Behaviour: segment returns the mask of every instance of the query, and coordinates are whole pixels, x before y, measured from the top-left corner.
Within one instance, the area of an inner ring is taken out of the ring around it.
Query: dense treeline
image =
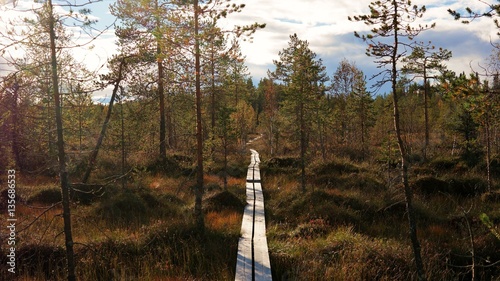
[[[395,161],[393,136],[390,112],[390,94],[373,95],[366,88],[365,76],[355,63],[343,60],[331,76],[330,83],[324,82],[316,94],[310,91],[306,92],[315,96],[305,98],[308,121],[303,127],[304,136],[300,137],[298,124],[294,115],[297,99],[287,94],[287,86],[266,77],[255,87],[247,73],[229,75],[227,79],[215,88],[218,95],[215,105],[211,104],[210,88],[205,88],[204,103],[204,138],[208,141],[206,145],[206,161],[212,161],[220,152],[225,130],[234,151],[246,142],[250,132],[261,131],[269,145],[269,156],[292,156],[300,150],[302,137],[308,149],[307,158],[347,157],[354,160],[372,159],[381,163]],[[500,133],[498,127],[498,78],[491,82],[483,81],[475,75],[447,73],[439,81],[429,86],[428,106],[430,135],[429,157],[460,156],[471,166],[484,163],[488,144],[492,158],[500,152]],[[53,164],[55,156],[53,122],[49,110],[50,102],[49,98],[35,98],[44,94],[19,72],[14,81],[8,80],[1,98],[2,113],[2,170],[13,165],[23,171],[55,175],[58,170]],[[107,152],[102,157],[111,162],[120,160],[121,142],[125,143],[128,166],[153,164],[147,162],[159,158],[159,131],[157,123],[158,107],[154,93],[154,82],[148,86],[124,88],[120,95],[120,101],[115,107],[102,150]],[[72,175],[76,181],[94,144],[109,105],[102,103],[93,103],[89,92],[79,91],[77,86],[64,96],[64,112],[66,143],[73,167]],[[403,80],[399,85],[402,99],[402,117],[406,142],[413,159],[420,162],[423,158],[425,127],[423,85]],[[168,93],[169,114],[168,155],[193,155],[194,143],[192,134],[193,114],[193,96],[183,91],[175,92]],[[121,135],[121,124],[123,118],[124,140]],[[230,122],[224,127],[226,117]],[[215,116],[211,112],[215,106]]]
[[[299,154],[303,159],[326,158],[331,155],[348,157],[357,160],[387,161],[393,147],[389,105],[391,93],[374,93],[367,89],[367,78],[354,62],[345,57],[335,70],[327,69],[306,42],[294,35],[290,36],[289,47],[280,52],[275,70],[255,86],[246,66],[237,40],[213,24],[220,15],[213,15],[213,20],[203,19],[201,23],[201,79],[204,151],[204,161],[210,164],[221,152],[222,145],[242,148],[251,132],[262,132],[269,145],[269,155],[274,156]],[[193,69],[189,60],[192,55],[189,32],[179,32],[179,28],[191,29],[181,23],[192,21],[180,3],[176,8],[155,1],[157,6],[119,0],[112,8],[112,13],[123,22],[117,31],[121,53],[109,63],[113,72],[99,79],[102,86],[120,84],[114,101],[115,105],[102,150],[122,154],[122,142],[131,166],[143,164],[140,160],[159,161],[169,155],[192,155],[196,148],[193,127],[196,117],[193,113],[195,103]],[[432,48],[418,48],[408,59],[396,89],[401,97],[402,125],[409,154],[415,159],[448,155],[460,155],[471,165],[484,161],[487,153],[490,161],[499,150],[498,114],[498,70],[489,66],[488,73],[456,73],[446,70],[445,63],[452,54],[446,50],[432,53]],[[25,56],[12,62],[16,70],[2,80],[2,169],[12,165],[24,171],[57,174],[57,168],[53,164],[56,157],[56,141],[50,78],[49,58],[45,49],[48,44],[33,44],[34,40],[47,40],[36,20],[24,22],[32,31],[31,41],[20,42],[27,51]],[[93,147],[107,111],[111,108],[109,99],[97,103],[90,98],[96,89],[95,76],[73,60],[67,48],[61,48],[58,58],[65,142],[76,182]],[[59,45],[70,46],[70,37],[61,22],[57,27]],[[124,62],[123,76],[118,82],[116,78],[120,61]],[[495,50],[490,59],[490,66],[495,66],[499,55]],[[43,10],[38,10],[38,21],[43,19]],[[143,18],[145,12],[151,17]]]

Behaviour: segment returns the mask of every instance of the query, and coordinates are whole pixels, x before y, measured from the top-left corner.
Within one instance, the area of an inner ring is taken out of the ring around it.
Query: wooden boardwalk
[[[272,280],[271,270],[267,243],[265,222],[264,201],[262,190],[259,166],[260,161],[258,152],[251,148],[251,162],[248,170],[246,184],[246,190],[247,204],[245,208],[242,221],[241,236],[239,240],[238,249],[235,281],[257,281]]]

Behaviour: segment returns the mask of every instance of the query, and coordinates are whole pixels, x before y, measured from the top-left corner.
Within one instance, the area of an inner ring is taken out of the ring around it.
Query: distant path
[[[250,148],[251,154],[251,162],[248,170],[246,184],[246,190],[247,204],[245,208],[242,221],[241,236],[239,240],[238,249],[235,281],[257,281],[272,280],[271,270],[266,235],[264,207],[264,200],[262,190],[259,166],[260,161],[258,152]]]

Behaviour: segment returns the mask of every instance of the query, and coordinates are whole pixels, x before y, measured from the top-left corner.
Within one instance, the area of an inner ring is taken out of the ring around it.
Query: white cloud
[[[287,46],[289,35],[295,33],[303,40],[307,40],[310,44],[310,48],[322,58],[328,68],[329,73],[334,72],[339,61],[344,57],[357,63],[359,67],[363,68],[368,76],[377,72],[376,66],[369,57],[365,55],[365,44],[353,36],[354,30],[362,33],[368,31],[370,27],[358,22],[350,22],[346,17],[356,15],[365,14],[369,11],[368,6],[371,1],[333,1],[323,0],[303,1],[299,0],[279,1],[254,0],[246,2],[246,6],[240,14],[232,16],[227,20],[234,24],[267,23],[267,28],[256,32],[253,43],[243,43],[242,47],[251,71],[255,78],[259,78],[278,56],[278,52]],[[457,72],[471,72],[470,65],[476,65],[484,60],[489,54],[490,42],[498,40],[497,31],[491,18],[480,18],[467,25],[453,19],[447,10],[450,9],[464,11],[467,6],[476,11],[484,11],[486,6],[478,1],[465,1],[414,0],[412,4],[421,5],[425,3],[427,10],[420,22],[424,24],[436,23],[436,29],[424,32],[415,40],[422,41],[432,40],[434,45],[452,50],[454,56],[448,64],[451,69]]]
[[[377,69],[371,58],[365,56],[365,44],[353,36],[353,31],[366,32],[370,28],[362,23],[349,21],[346,17],[368,13],[369,0],[358,1],[348,0],[309,0],[273,0],[237,0],[247,5],[241,13],[229,15],[223,24],[227,26],[251,24],[255,22],[267,24],[266,28],[258,31],[254,34],[253,43],[243,42],[241,46],[252,76],[257,80],[266,76],[267,69],[272,67],[273,60],[278,59],[278,52],[287,47],[290,35],[296,33],[300,39],[308,41],[312,50],[323,60],[329,74],[335,71],[338,63],[344,57],[357,63],[368,75],[376,73]],[[484,11],[487,6],[479,1],[456,0],[452,1],[434,0],[413,0],[413,4],[419,5],[426,4],[427,11],[421,21],[423,23],[437,23],[436,28],[432,31],[427,31],[415,40],[422,41],[431,40],[434,45],[452,50],[454,56],[447,65],[457,72],[471,72],[469,64],[476,65],[482,62],[490,53],[490,41],[498,41],[497,30],[491,18],[476,19],[467,26],[454,19],[446,10],[450,9],[464,11],[466,6],[478,11]],[[113,31],[110,30],[93,43],[94,47],[90,51],[87,47],[74,51],[76,60],[86,63],[92,71],[106,64],[107,59],[117,52]],[[95,16],[101,20],[112,21],[110,13],[101,9],[106,8],[109,2],[102,5]],[[17,5],[33,5],[33,1],[22,0]],[[85,36],[79,40],[86,40]],[[6,17],[3,12],[2,19]]]

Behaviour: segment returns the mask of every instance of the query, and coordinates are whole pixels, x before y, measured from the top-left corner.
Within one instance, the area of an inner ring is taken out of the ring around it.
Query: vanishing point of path
[[[241,236],[239,239],[235,280],[238,281],[257,281],[272,280],[266,233],[264,206],[264,200],[262,190],[259,166],[260,161],[258,152],[251,148],[251,162],[248,170],[246,182],[246,192],[247,204],[244,210],[243,220],[242,218]]]

